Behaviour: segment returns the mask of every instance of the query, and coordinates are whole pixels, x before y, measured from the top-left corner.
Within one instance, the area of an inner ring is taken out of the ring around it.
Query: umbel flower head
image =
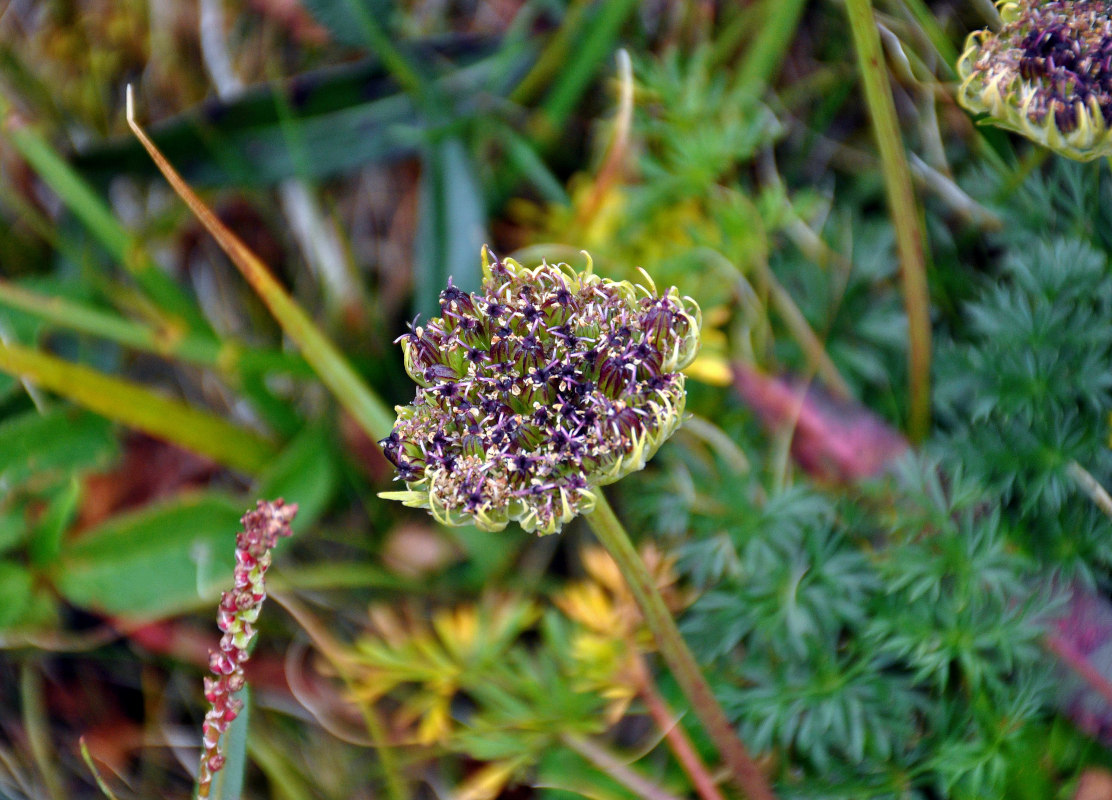
[[[500,530],[515,519],[528,531],[552,534],[577,514],[594,509],[593,487],[610,483],[642,467],[681,423],[685,400],[683,368],[696,357],[701,313],[693,300],[679,296],[674,288],[659,296],[649,279],[649,287],[608,280],[593,274],[590,263],[583,274],[562,263],[527,269],[511,259],[496,259],[484,248],[482,292],[471,295],[450,284],[440,295],[441,315],[401,336],[407,372],[419,386],[412,404],[398,407],[395,428],[380,444],[408,489],[380,495],[429,510],[442,525],[474,524],[485,530]]]
[[[958,92],[958,101],[972,112],[989,114],[992,123],[1024,135],[1068,157],[1085,161],[1112,154],[1112,23],[1109,19],[1112,4],[1107,0],[999,0],[998,5],[1004,24],[997,33],[982,31],[971,34],[956,67],[962,82]]]

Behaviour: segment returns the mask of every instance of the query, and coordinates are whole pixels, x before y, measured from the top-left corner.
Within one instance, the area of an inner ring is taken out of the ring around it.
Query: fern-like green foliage
[[[705,590],[685,618],[685,632],[700,657],[714,664],[723,703],[754,750],[778,752],[793,769],[780,780],[785,797],[907,797],[909,792],[943,791],[945,796],[1004,796],[1009,743],[1041,714],[1049,663],[1039,647],[1042,614],[1052,601],[1039,587],[1034,561],[1008,544],[1008,527],[982,487],[950,466],[911,458],[891,479],[854,501],[798,487],[771,494],[751,475],[741,492],[734,477],[714,484],[710,470],[696,482],[709,488],[689,519],[697,532],[683,550],[689,577]]]
[[[689,439],[663,451],[628,510],[640,524],[682,540],[682,568],[701,594],[684,618],[684,633],[717,680],[716,688],[746,741],[757,751],[772,751],[786,768],[777,777],[783,797],[1005,797],[1026,781],[1032,743],[1053,729],[1057,661],[1042,644],[1052,618],[1064,612],[1057,590],[1075,578],[1106,586],[1112,561],[1112,527],[1077,481],[1079,466],[1107,486],[1112,480],[1108,437],[1112,395],[1112,275],[1107,210],[1091,201],[1112,188],[1105,171],[1055,165],[1027,180],[1019,191],[1002,189],[1004,227],[991,242],[988,267],[979,275],[957,260],[958,237],[939,250],[939,268],[946,270],[934,364],[936,432],[921,454],[906,458],[873,485],[830,491],[784,469],[785,449],[729,404],[708,411],[749,456],[750,471],[740,474]],[[903,333],[883,267],[869,270],[869,247],[887,254],[887,241],[856,222],[856,267],[840,280],[786,249],[772,260],[775,273],[815,328],[827,334],[826,349],[864,397],[883,398]],[[782,346],[775,352],[780,364],[800,364],[799,355]],[[981,187],[990,194],[1004,184],[999,177]],[[886,324],[862,325],[881,314]]]
[[[1112,283],[1107,254],[1083,239],[1058,237],[1035,239],[1023,234],[1002,260],[1000,273],[985,282],[963,313],[969,325],[942,347],[938,361],[938,401],[946,434],[938,443],[988,487],[998,490],[1015,513],[1009,517],[1017,523],[1016,535],[1041,561],[1090,577],[1093,564],[1110,564],[1110,524],[1085,497],[1070,471],[1075,462],[1105,482],[1112,474],[1112,458],[1108,446],[1108,414],[1112,407]],[[1040,196],[1044,182],[1034,181],[1032,192]]]

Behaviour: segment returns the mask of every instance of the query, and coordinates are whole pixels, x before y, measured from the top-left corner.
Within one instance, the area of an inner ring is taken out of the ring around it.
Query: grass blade
[[[298,356],[276,351],[254,349],[199,333],[182,333],[176,330],[160,330],[66,298],[40,294],[0,279],[0,305],[32,315],[57,326],[106,339],[126,347],[172,359],[217,369],[226,374],[239,371],[256,372],[282,372],[305,377],[313,374],[306,363]]]
[[[155,393],[135,383],[105,375],[84,365],[74,364],[43,353],[16,345],[0,343],[0,370],[31,381],[101,415],[178,445],[230,467],[254,474],[270,463],[276,451],[271,443],[256,434],[238,427],[217,416]]]
[[[282,287],[259,258],[215,216],[167,161],[134,119],[132,97],[129,90],[127,116],[130,127],[173,188],[215,239],[270,310],[285,332],[300,348],[304,357],[341,404],[374,439],[386,438],[393,426],[394,416],[384,403],[367,387],[335,346]]]
[[[224,766],[214,777],[212,796],[215,800],[240,800],[242,792],[247,762],[247,744],[251,694],[249,686],[245,686],[238,695],[245,702],[238,716],[233,720],[223,738],[222,749],[226,759]]]
[[[210,329],[197,307],[185,292],[165,274],[117,219],[109,207],[39,133],[25,123],[12,111],[6,98],[0,95],[0,119],[6,137],[20,154],[115,259],[129,272],[144,291],[166,312],[178,318],[194,331]]]
[[[905,305],[909,328],[909,412],[908,433],[914,442],[922,441],[930,428],[930,374],[931,344],[930,309],[924,249],[925,236],[912,188],[910,173],[870,0],[847,0],[847,7],[866,98],[881,159],[887,195],[899,253]]]

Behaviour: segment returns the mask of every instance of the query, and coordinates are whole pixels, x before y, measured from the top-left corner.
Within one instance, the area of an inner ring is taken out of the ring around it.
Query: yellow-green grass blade
[[[0,370],[30,381],[99,414],[212,459],[227,466],[252,474],[259,472],[276,454],[276,446],[259,435],[236,426],[217,416],[156,393],[135,383],[103,374],[83,365],[74,364],[44,353],[12,344],[0,343]]]
[[[203,333],[184,332],[177,328],[158,329],[67,298],[43,295],[7,281],[0,279],[0,305],[30,314],[56,326],[106,339],[129,348],[230,373],[241,371],[275,371],[303,376],[314,374],[301,357],[278,351],[249,348],[227,340],[222,341]]]

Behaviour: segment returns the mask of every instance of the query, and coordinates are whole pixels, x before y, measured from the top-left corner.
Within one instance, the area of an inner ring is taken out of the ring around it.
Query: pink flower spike
[[[265,596],[265,574],[271,563],[270,551],[280,538],[291,535],[290,523],[297,512],[297,504],[286,505],[282,499],[270,502],[259,500],[255,509],[245,514],[241,521],[245,529],[237,534],[233,590],[222,594],[218,609],[217,622],[222,634],[218,650],[210,652],[210,671],[217,677],[204,679],[204,695],[210,706],[203,727],[203,748],[198,775],[198,798],[209,798],[213,776],[223,767],[225,759],[219,748],[220,737],[243,708],[243,701],[231,695],[241,690],[247,681],[242,667],[249,658],[248,648],[256,633],[253,624],[257,619]]]

